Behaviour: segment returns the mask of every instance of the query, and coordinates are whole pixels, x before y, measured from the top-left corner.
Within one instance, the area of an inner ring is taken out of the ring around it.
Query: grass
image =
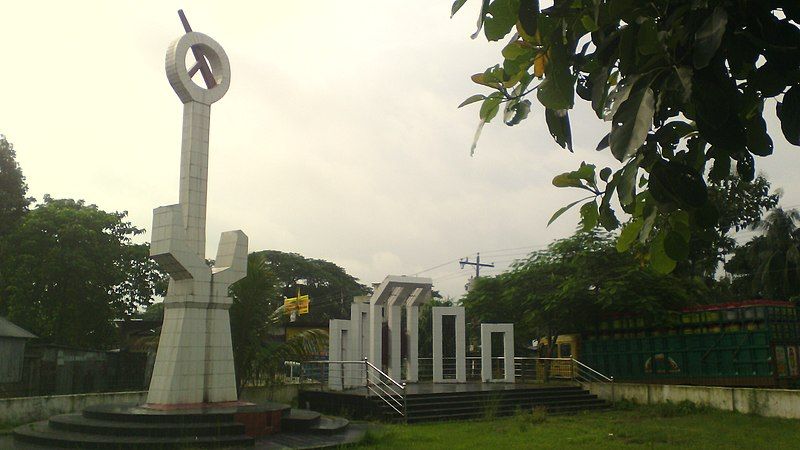
[[[535,449],[592,449],[643,448],[730,449],[796,448],[800,437],[800,420],[768,418],[721,411],[685,403],[641,406],[624,403],[609,411],[563,416],[548,416],[540,410],[518,412],[515,416],[488,420],[407,425],[388,425],[370,435],[357,449],[473,449],[480,448]]]

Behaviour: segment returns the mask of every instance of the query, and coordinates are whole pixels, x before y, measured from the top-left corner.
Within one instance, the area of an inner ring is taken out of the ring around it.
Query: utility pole
[[[476,256],[476,262],[470,262],[468,257],[459,261],[462,269],[463,269],[465,265],[470,265],[475,266],[475,278],[479,278],[480,268],[483,267],[494,267],[494,263],[488,264],[482,264],[480,261],[480,253],[478,252]]]

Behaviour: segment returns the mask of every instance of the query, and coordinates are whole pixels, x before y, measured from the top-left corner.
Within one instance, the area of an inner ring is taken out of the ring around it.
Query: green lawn
[[[679,448],[716,449],[779,449],[800,448],[800,420],[776,419],[698,408],[685,404],[658,406],[637,406],[623,405],[611,411],[564,416],[546,416],[538,412],[491,420],[410,425],[390,425],[369,434],[366,441],[355,448],[363,449],[546,449]]]

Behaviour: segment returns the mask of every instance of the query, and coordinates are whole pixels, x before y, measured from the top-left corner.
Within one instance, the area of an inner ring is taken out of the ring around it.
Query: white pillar
[[[406,326],[408,338],[408,353],[406,371],[406,380],[409,382],[418,382],[418,368],[419,360],[418,353],[418,347],[419,329],[418,325],[419,315],[419,306],[406,306]]]
[[[445,380],[443,376],[442,324],[442,317],[446,315],[451,316],[455,316],[455,337],[456,351],[455,357],[456,373],[455,382],[466,383],[466,356],[465,333],[465,312],[464,307],[432,307],[433,317],[433,382],[446,382],[454,380]]]
[[[329,361],[344,361],[349,360],[348,342],[350,338],[348,331],[351,329],[349,320],[331,319],[329,322]],[[328,385],[331,390],[342,390],[350,381],[345,379],[348,373],[343,364],[328,363]]]
[[[504,346],[503,350],[504,362],[504,376],[502,381],[510,383],[515,383],[514,350],[514,332],[512,323],[498,324],[489,324],[481,323],[481,377],[483,382],[501,381],[499,379],[493,379],[491,367],[492,353],[492,333],[498,332],[503,334],[503,338]]]
[[[401,367],[402,363],[401,354],[402,328],[401,330],[402,306],[394,305],[387,306],[387,321],[389,333],[388,354],[389,358],[388,365],[388,373],[391,378],[395,380],[400,380],[402,375],[402,371]]]
[[[370,305],[370,313],[369,318],[370,326],[369,333],[370,337],[369,348],[369,354],[368,358],[371,363],[377,367],[381,368],[382,364],[382,337],[383,315],[383,307],[374,303]]]
[[[351,359],[355,361],[361,361],[366,357],[368,357],[369,347],[370,322],[369,321],[370,305],[365,303],[353,303],[351,306],[350,331],[350,350]],[[365,375],[365,368],[363,364],[351,366],[350,386],[363,385],[363,379]]]

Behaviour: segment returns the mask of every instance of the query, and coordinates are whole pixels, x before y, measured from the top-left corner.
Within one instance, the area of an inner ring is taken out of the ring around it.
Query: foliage
[[[430,302],[423,304],[420,308],[418,318],[418,329],[419,333],[418,337],[419,357],[423,357],[427,358],[432,357],[433,342],[432,339],[433,335],[432,326],[432,308],[440,306],[453,306],[452,300],[442,300],[434,290],[434,295]],[[450,335],[443,335],[443,348],[444,354],[453,354],[455,347],[455,343],[454,336]]]
[[[796,210],[786,211],[779,208],[773,211],[763,220],[755,224],[754,229],[761,230],[764,234],[756,237],[735,251],[734,257],[726,264],[726,270],[733,275],[733,289],[742,297],[748,298],[759,297],[780,300],[785,300],[800,295],[800,230],[797,226],[800,215]]]
[[[279,294],[280,281],[272,271],[267,261],[266,252],[258,252],[248,255],[247,276],[230,287],[230,293],[233,300],[230,311],[231,331],[238,391],[248,384],[259,382],[273,383],[277,374],[282,373],[285,360],[301,360],[317,355],[327,347],[327,336],[317,331],[305,331],[284,342],[271,341],[269,332],[281,324],[283,313],[282,298]]]
[[[27,210],[29,205],[33,199],[26,197],[28,188],[23,175],[21,169],[15,159],[16,155],[12,144],[8,142],[4,136],[0,134],[0,237],[8,233],[16,225],[18,221]]]
[[[297,280],[306,280],[307,285],[302,288],[302,295],[308,294],[310,298],[310,313],[298,317],[298,323],[327,323],[327,319],[349,317],[349,306],[354,296],[362,295],[368,292],[368,288],[359,283],[357,279],[346,273],[344,269],[331,262],[319,259],[306,258],[296,253],[289,253],[273,250],[262,250],[259,254],[263,255],[267,268],[274,274],[278,282],[277,287],[281,303],[284,297],[294,297],[297,293]]]
[[[22,217],[19,226],[5,237],[5,245],[15,251],[0,253],[0,270],[3,283],[0,287],[0,313],[45,339],[60,344],[93,348],[111,345],[115,339],[112,319],[127,317],[136,312],[139,307],[146,306],[157,292],[157,281],[161,279],[155,265],[149,258],[147,244],[136,245],[131,243],[131,238],[143,232],[125,220],[126,212],[105,212],[92,205],[86,205],[82,200],[56,199],[45,196],[44,201]]]
[[[546,336],[553,342],[561,334],[581,331],[592,325],[605,313],[622,312],[642,315],[656,322],[665,318],[665,311],[678,309],[684,306],[705,300],[707,291],[700,281],[661,274],[641,265],[630,253],[617,252],[612,235],[591,231],[578,233],[571,237],[556,241],[543,250],[532,253],[527,260],[515,264],[510,271],[491,278],[480,278],[473,289],[462,300],[468,315],[476,322],[515,322],[516,345],[521,348],[535,338]]]
[[[736,247],[736,241],[728,234],[733,231],[740,231],[760,221],[764,212],[776,207],[780,197],[780,193],[770,193],[770,183],[762,176],[757,176],[754,180],[749,182],[737,177],[729,177],[709,183],[709,201],[719,212],[719,221],[715,227],[693,233],[688,244],[688,255],[685,261],[678,262],[675,272],[676,275],[697,276],[705,278],[707,284],[713,285],[717,268]]]
[[[503,103],[504,123],[512,126],[527,118],[533,106],[529,96],[534,93],[543,107],[549,131],[560,146],[573,150],[569,112],[575,104],[575,94],[589,103],[599,119],[610,122],[610,132],[599,142],[598,151],[608,148],[621,165],[615,169],[583,163],[579,169],[554,177],[554,186],[583,189],[591,195],[557,211],[551,222],[568,208],[583,203],[580,213],[585,230],[598,224],[610,231],[621,226],[611,201],[617,199],[622,210],[633,218],[620,235],[620,241],[646,243],[649,264],[658,272],[669,272],[689,255],[686,251],[693,233],[714,228],[721,216],[709,199],[708,182],[726,178],[734,164],[738,178],[748,182],[754,178],[755,156],[770,156],[774,147],[764,119],[764,109],[772,98],[785,140],[800,146],[800,8],[795,0],[734,1],[730,0],[656,0],[648,2],[629,0],[555,0],[553,6],[540,10],[539,0],[482,0],[475,38],[482,27],[489,42],[513,35],[502,51],[503,62],[472,76],[474,82],[492,89],[490,95],[474,94],[461,105],[481,102],[479,131],[498,114]],[[466,0],[455,0],[451,13],[456,14]],[[656,220],[665,225],[659,229],[652,227]]]

